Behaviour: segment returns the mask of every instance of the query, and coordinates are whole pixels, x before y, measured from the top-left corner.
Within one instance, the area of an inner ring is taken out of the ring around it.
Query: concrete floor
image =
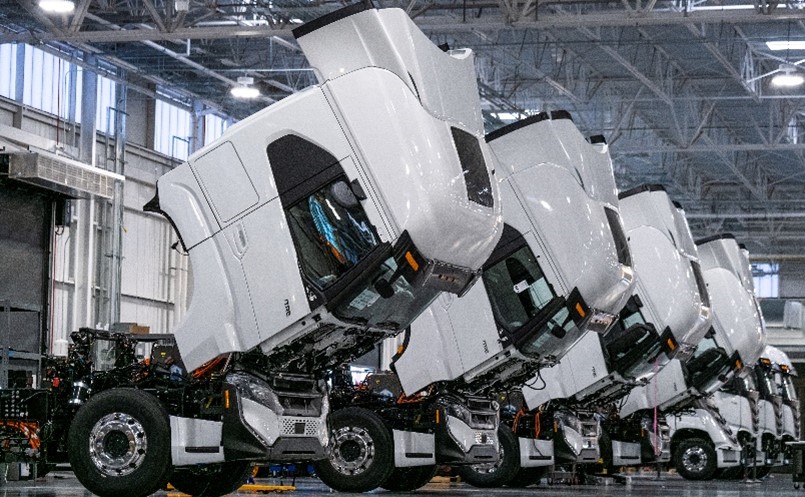
[[[643,497],[663,496],[674,497],[805,497],[805,490],[795,490],[789,475],[777,474],[762,482],[749,484],[735,481],[691,482],[674,475],[666,475],[660,481],[644,476],[632,478],[630,483],[575,486],[559,484],[550,486],[543,484],[525,489],[478,489],[462,483],[430,483],[415,494],[436,497],[458,496],[465,497],[479,497],[489,495],[495,497],[511,497],[526,494],[549,496],[598,497],[613,496],[624,497],[628,496]],[[58,472],[38,481],[9,482],[0,488],[0,497],[49,497],[91,495],[83,489],[71,473]],[[304,478],[296,481],[297,491],[282,494],[290,496],[319,496],[334,493],[316,479]],[[157,496],[177,497],[184,495],[174,492],[158,492]],[[280,484],[279,480],[259,479],[257,483]],[[373,493],[391,496],[412,494],[394,494],[381,490]],[[239,492],[235,495],[256,495],[246,492]],[[290,480],[283,480],[284,485],[290,484]],[[345,497],[358,494],[339,494]]]

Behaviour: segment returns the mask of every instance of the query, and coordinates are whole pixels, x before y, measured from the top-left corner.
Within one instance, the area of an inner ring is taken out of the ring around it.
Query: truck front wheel
[[[717,469],[717,462],[715,449],[708,441],[698,438],[690,438],[680,442],[676,448],[673,458],[673,463],[679,474],[686,479],[693,480],[708,480],[712,479]]]
[[[365,492],[375,489],[387,480],[394,469],[393,440],[389,430],[377,415],[366,409],[350,407],[338,410],[330,414],[331,434],[330,438],[331,452],[329,459],[314,462],[316,471],[321,480],[332,489],[343,492]]]
[[[516,475],[520,467],[520,455],[518,441],[509,427],[503,425],[498,429],[499,447],[499,460],[495,463],[477,464],[457,467],[456,471],[462,480],[474,486],[482,488],[500,487],[509,483]]]
[[[196,466],[175,468],[170,478],[171,485],[181,492],[197,497],[217,497],[234,492],[244,484],[252,468],[248,461],[231,461],[218,464],[208,464]]]
[[[171,472],[170,431],[167,414],[156,398],[143,391],[127,388],[116,388],[99,393],[90,399],[75,415],[68,434],[69,460],[72,468],[81,484],[93,493],[101,497],[144,497],[164,487]]]

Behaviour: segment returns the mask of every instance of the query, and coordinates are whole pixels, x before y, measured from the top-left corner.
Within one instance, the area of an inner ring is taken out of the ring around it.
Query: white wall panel
[[[150,333],[167,333],[171,332],[173,328],[172,317],[172,311],[165,306],[158,304],[149,304],[124,295],[121,299],[121,322],[131,322],[150,327]]]
[[[785,298],[801,298],[805,297],[805,262],[801,261],[784,261],[780,263],[780,297]]]

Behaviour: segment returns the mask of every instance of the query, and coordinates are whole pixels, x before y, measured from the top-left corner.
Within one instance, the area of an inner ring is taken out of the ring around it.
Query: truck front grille
[[[318,418],[290,417],[283,417],[281,421],[281,436],[317,436],[321,422]]]

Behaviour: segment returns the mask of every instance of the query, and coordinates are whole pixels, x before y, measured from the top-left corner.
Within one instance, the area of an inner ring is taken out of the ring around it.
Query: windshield
[[[339,180],[329,184],[288,208],[288,217],[301,268],[308,280],[321,290],[330,286],[341,276],[363,259],[371,250],[379,244],[378,238],[361,205],[345,181]]]
[[[564,298],[557,297],[542,271],[531,249],[525,244],[484,270],[483,279],[496,321],[508,340],[513,340],[522,353],[533,356],[545,356],[558,354],[560,350],[569,347],[581,334],[571,317]]]
[[[352,286],[356,289],[348,293],[342,303],[333,310],[333,314],[342,320],[362,325],[397,330],[407,327],[439,294],[439,289],[428,287],[414,288],[398,269],[398,264],[394,257],[388,257],[377,270],[366,276],[358,279]]]
[[[711,334],[701,340],[693,355],[688,361],[686,365],[690,379],[691,385],[700,390],[705,390],[707,386],[729,372],[730,368],[730,360],[723,348],[719,348]]]
[[[557,348],[552,348],[547,345],[552,338],[556,339],[560,339],[569,334],[578,336],[581,332],[580,331],[570,317],[570,313],[566,307],[562,306],[559,310],[547,319],[547,321],[525,340],[521,342],[518,348],[524,354],[536,357],[550,355],[556,355],[558,352]]]
[[[797,396],[796,389],[793,381],[793,377],[789,375],[783,375],[781,385],[781,391],[784,400],[789,401],[797,401]]]
[[[533,253],[528,247],[524,246],[484,271],[483,278],[496,317],[500,325],[507,331],[511,333],[537,315],[555,296],[553,291],[540,268]]]
[[[653,326],[647,324],[638,305],[630,309],[628,305],[621,313],[620,317],[615,326],[604,338],[608,359],[614,370],[629,378],[637,378],[649,373],[656,367],[661,367],[668,361],[665,355],[661,355],[661,343],[660,338]],[[655,359],[660,360],[655,365]]]

